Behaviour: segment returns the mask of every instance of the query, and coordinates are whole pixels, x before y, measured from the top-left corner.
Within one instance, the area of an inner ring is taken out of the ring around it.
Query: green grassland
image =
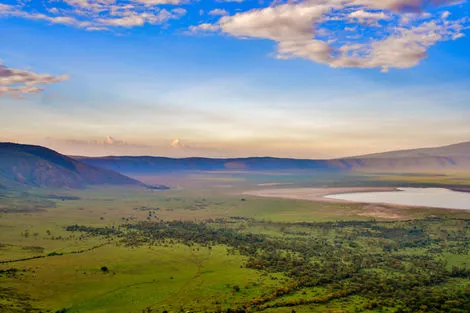
[[[263,288],[269,288],[272,282],[265,279],[256,271],[239,267],[242,262],[240,256],[228,256],[223,247],[217,247],[209,251],[202,249],[195,251],[183,246],[159,247],[143,247],[133,248],[111,245],[78,255],[64,255],[22,262],[16,266],[27,271],[17,279],[10,279],[9,286],[27,293],[34,298],[41,299],[41,305],[51,308],[66,307],[78,312],[141,312],[147,305],[164,310],[179,311],[182,306],[188,310],[199,310],[220,305],[232,306],[240,302],[246,297],[256,296],[260,289],[252,289],[251,284],[256,283]],[[243,286],[243,292],[234,293],[232,286]],[[104,265],[109,269],[106,273],[100,270]]]
[[[417,281],[412,290],[418,294],[444,295],[439,298],[451,310],[459,306],[451,301],[467,301],[470,292],[465,270],[470,264],[468,251],[470,212],[455,210],[384,207],[400,219],[381,218],[367,213],[372,209],[366,205],[263,198],[240,195],[244,190],[261,188],[262,183],[288,183],[292,186],[387,185],[411,184],[418,185],[470,186],[468,178],[462,176],[378,175],[361,174],[349,177],[314,177],[299,173],[194,173],[186,176],[146,177],[147,182],[169,183],[174,189],[155,192],[141,188],[107,187],[79,190],[55,190],[31,189],[24,192],[0,190],[0,312],[54,312],[64,309],[68,312],[220,312],[242,308],[246,311],[286,312],[398,312],[399,302],[388,303],[370,286],[369,294],[358,287],[358,280],[365,279],[400,284],[411,268],[420,269],[413,276]],[[303,280],[296,267],[305,268],[315,263]],[[84,225],[87,231],[67,231],[70,225]],[[246,237],[247,246],[234,239],[237,235]],[[358,259],[367,264],[356,272]],[[155,239],[163,233],[168,235],[165,240]],[[326,279],[329,269],[337,273]],[[431,312],[431,307],[422,307],[422,312]],[[331,226],[328,221],[342,221]],[[182,222],[168,227],[172,221]],[[375,264],[367,263],[367,259],[375,260]],[[383,293],[398,294],[384,289]],[[212,239],[212,231],[219,235]],[[247,247],[257,247],[254,252]]]

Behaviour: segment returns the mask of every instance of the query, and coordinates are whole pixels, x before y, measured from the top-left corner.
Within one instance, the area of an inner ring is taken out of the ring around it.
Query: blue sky
[[[0,140],[42,144],[69,154],[94,155],[123,154],[226,156],[266,155],[309,158],[342,156],[405,148],[441,145],[470,140],[470,42],[468,36],[470,4],[465,1],[445,1],[395,0],[322,0],[291,2],[268,2],[246,1],[236,2],[160,0],[99,1],[79,0],[18,2],[14,0],[0,2]]]

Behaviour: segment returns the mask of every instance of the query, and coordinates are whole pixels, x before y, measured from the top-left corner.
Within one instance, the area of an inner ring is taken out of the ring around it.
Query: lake
[[[348,193],[329,195],[325,196],[326,198],[340,200],[344,200],[356,202],[379,203],[383,203],[416,206],[420,206],[455,209],[470,210],[470,193],[453,191],[448,189],[440,188],[398,188],[398,191],[372,192],[366,192]]]

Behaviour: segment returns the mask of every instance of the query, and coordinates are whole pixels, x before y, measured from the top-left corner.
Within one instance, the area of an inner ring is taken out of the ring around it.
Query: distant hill
[[[74,157],[83,163],[131,175],[154,174],[169,172],[196,171],[213,171],[232,170],[255,171],[295,170],[338,171],[399,172],[458,171],[470,171],[470,142],[443,147],[397,151],[338,159],[324,160],[292,159],[263,157],[223,159],[205,158],[175,158],[140,156],[78,157]]]
[[[38,146],[8,143],[0,143],[0,186],[16,186],[57,187],[80,188],[89,185],[143,185],[139,181],[135,180],[116,172],[107,169],[103,169],[92,166],[63,155],[53,150],[44,147]]]
[[[345,158],[344,161],[352,165],[352,168],[356,170],[373,171],[409,171],[416,172],[439,171],[461,171],[470,172],[470,142],[461,143],[439,147],[392,151],[381,153],[372,154],[349,158]]]
[[[319,160],[284,159],[280,158],[262,157],[221,159],[209,158],[169,158],[165,157],[135,156],[111,156],[109,157],[76,157],[76,159],[84,163],[95,166],[105,168],[124,173],[140,174],[151,173],[176,172],[187,171],[213,171],[232,170],[257,171],[294,169],[301,170],[336,170],[345,169],[341,164],[335,161]]]
[[[465,158],[470,157],[470,142],[464,142],[462,143],[454,144],[440,147],[428,148],[414,149],[393,151],[387,152],[364,155],[358,158],[418,158],[435,157],[458,158]]]
[[[212,158],[175,158],[140,156],[133,157],[127,156],[93,157],[68,157],[50,149],[39,146],[5,143],[0,143],[0,189],[16,186],[56,187],[79,188],[89,185],[144,185],[138,181],[123,175],[152,175],[162,173],[196,171],[307,171],[338,172],[356,171],[377,172],[430,172],[455,171],[470,172],[470,142],[441,147],[395,151],[338,159],[324,160],[293,159],[264,157],[218,159]],[[157,186],[152,188],[163,189],[167,186]]]

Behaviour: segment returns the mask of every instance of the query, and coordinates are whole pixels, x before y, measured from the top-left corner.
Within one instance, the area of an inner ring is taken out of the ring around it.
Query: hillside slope
[[[174,158],[141,156],[111,156],[109,157],[76,157],[82,162],[91,165],[109,169],[123,173],[141,174],[150,173],[176,172],[183,171],[213,171],[232,170],[255,171],[278,170],[343,170],[348,168],[340,162],[325,160],[311,160],[289,159],[262,157],[221,159],[207,158]]]
[[[80,188],[89,185],[140,185],[141,183],[135,180],[110,170],[103,169],[88,165],[61,154],[53,150],[39,146],[28,145],[9,143],[0,143],[0,185],[13,186],[23,185],[41,187],[55,187]]]
[[[470,142],[465,142],[461,143],[455,144],[439,147],[402,150],[379,153],[371,154],[359,156],[359,158],[415,158],[438,157],[457,158],[461,158],[470,157]]]
[[[470,172],[470,157],[461,156],[457,157],[435,156],[423,156],[421,157],[368,157],[343,159],[343,162],[349,165],[350,170],[355,171],[382,172],[442,172],[455,171]]]
[[[351,165],[351,169],[369,171],[400,171],[427,172],[431,171],[435,172],[456,171],[470,172],[470,142],[465,142],[456,144],[439,147],[414,149],[393,151],[366,155],[344,159],[344,161]]]
[[[470,172],[470,143],[464,143],[444,147],[396,151],[377,154],[337,159],[325,160],[292,159],[263,157],[223,159],[201,158],[173,158],[144,156],[140,157],[126,156],[92,157],[76,157],[77,160],[90,165],[109,169],[130,175],[153,174],[168,172],[195,171],[210,171],[233,170],[256,171],[308,170],[323,171],[357,171],[380,172],[420,172],[461,171]]]

